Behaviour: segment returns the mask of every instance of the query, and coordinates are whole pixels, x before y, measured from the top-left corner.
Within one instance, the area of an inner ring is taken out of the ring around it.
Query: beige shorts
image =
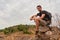
[[[45,25],[47,25],[47,21],[41,19],[39,20],[40,24],[41,25],[47,26]]]
[[[45,26],[48,24],[47,21],[40,19],[39,18],[40,25],[44,25]],[[38,18],[38,17],[37,16],[37,18]]]

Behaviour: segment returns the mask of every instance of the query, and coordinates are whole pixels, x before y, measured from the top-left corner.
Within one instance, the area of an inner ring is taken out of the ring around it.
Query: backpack
[[[49,19],[50,22],[46,25],[50,25],[51,24],[52,14],[50,12],[46,11],[43,12],[47,12],[46,13],[49,17],[50,21]]]
[[[49,17],[50,20],[52,18],[52,14],[50,12],[46,11],[43,12],[47,12],[46,13]]]

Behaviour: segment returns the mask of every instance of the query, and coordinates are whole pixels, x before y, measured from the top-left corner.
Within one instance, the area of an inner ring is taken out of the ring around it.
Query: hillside
[[[21,40],[21,39],[24,40],[26,37],[29,38],[34,35],[34,33],[35,25],[25,25],[19,24],[21,25],[17,25],[13,26],[0,30],[0,40]],[[15,38],[16,36],[16,39]],[[21,37],[22,38],[20,38],[20,37]],[[25,38],[24,39],[24,37],[25,37]],[[28,39],[27,38],[27,40],[28,40]]]
[[[30,29],[34,29],[35,27],[35,25],[25,25],[19,24],[21,25],[17,25],[13,26],[0,30],[0,32],[2,32],[7,35],[17,32],[23,32],[23,34],[31,34],[33,32],[30,32]]]
[[[47,27],[40,27],[38,35],[40,36],[36,37],[35,36],[35,25],[18,25],[10,27],[0,30],[0,40],[60,40],[60,29],[56,27],[49,27],[51,28]]]

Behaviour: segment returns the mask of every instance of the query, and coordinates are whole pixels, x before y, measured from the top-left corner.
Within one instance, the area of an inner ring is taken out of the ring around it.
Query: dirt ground
[[[33,32],[32,34],[23,34],[22,32],[18,32],[7,35],[4,35],[4,33],[0,33],[0,40],[60,40],[60,29],[56,27],[50,27],[50,30],[49,27],[40,27],[38,35],[40,36],[36,37],[35,36],[35,31],[33,30],[29,30]]]

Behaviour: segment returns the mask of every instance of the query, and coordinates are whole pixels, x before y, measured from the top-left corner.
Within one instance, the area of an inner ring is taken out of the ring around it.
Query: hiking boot
[[[35,35],[38,35],[39,31],[37,31],[36,30]]]

